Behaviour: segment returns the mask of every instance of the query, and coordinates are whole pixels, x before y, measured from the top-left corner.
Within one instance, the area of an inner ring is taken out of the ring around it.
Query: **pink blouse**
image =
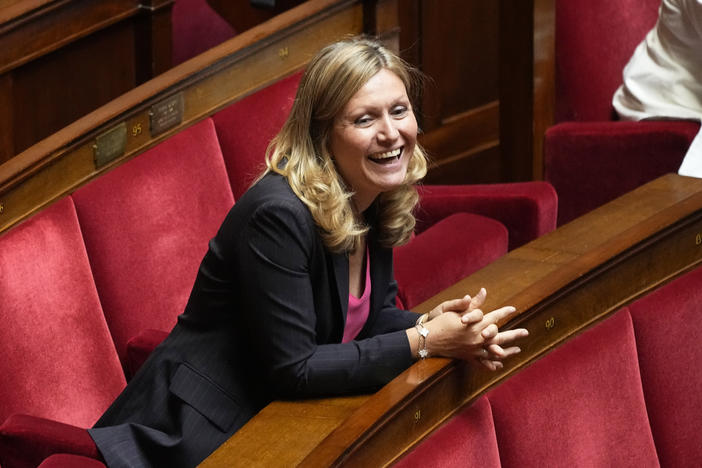
[[[364,289],[361,298],[357,298],[351,294],[349,294],[348,308],[342,343],[348,342],[354,339],[362,329],[366,322],[369,314],[370,306],[370,294],[371,290],[370,269],[369,265],[370,261],[369,256],[367,251],[366,258],[366,275]]]

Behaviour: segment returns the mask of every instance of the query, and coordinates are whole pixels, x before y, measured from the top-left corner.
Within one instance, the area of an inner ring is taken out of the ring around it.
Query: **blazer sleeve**
[[[319,297],[320,290],[331,288],[329,284],[313,284],[310,268],[313,259],[319,259],[323,247],[309,212],[298,200],[283,199],[264,203],[255,210],[245,230],[238,264],[246,267],[240,276],[244,301],[248,309],[243,314],[242,325],[252,344],[252,357],[263,373],[263,377],[276,398],[295,398],[374,390],[388,382],[413,362],[404,329],[346,343],[320,343],[316,332],[318,320],[327,319],[334,310],[315,310],[315,291]]]
[[[387,286],[387,290],[382,307],[377,316],[377,318],[371,325],[368,330],[364,330],[363,336],[372,336],[400,330],[405,330],[414,326],[420,314],[413,312],[400,309],[396,307],[396,298],[398,286],[393,277]]]

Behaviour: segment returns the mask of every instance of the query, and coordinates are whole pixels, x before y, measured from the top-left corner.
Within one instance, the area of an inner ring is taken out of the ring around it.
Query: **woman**
[[[159,347],[90,432],[109,466],[195,466],[271,400],[372,391],[386,383],[417,359],[435,355],[478,360],[492,370],[502,367],[501,360],[519,351],[515,346],[502,347],[527,334],[525,330],[499,332],[495,323],[515,312],[507,306],[484,315],[480,310],[486,293],[445,302],[424,317],[395,307],[396,284],[392,272],[392,247],[408,241],[414,226],[412,211],[418,197],[413,186],[426,172],[426,159],[416,141],[417,125],[408,93],[417,92],[411,69],[396,56],[371,40],[351,39],[327,46],[313,59],[303,77],[290,116],[270,147],[267,156],[268,170],[231,209],[204,257],[186,309],[168,338]]]

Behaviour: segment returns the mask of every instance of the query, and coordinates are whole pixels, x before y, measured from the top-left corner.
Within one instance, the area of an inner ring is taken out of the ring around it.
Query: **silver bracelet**
[[[428,314],[424,314],[418,318],[415,327],[419,335],[419,344],[418,357],[422,360],[428,357],[428,351],[426,348],[426,339],[429,333],[429,329],[426,328],[423,323],[428,316]]]

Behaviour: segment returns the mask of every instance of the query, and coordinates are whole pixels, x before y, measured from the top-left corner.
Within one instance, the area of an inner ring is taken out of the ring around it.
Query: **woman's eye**
[[[396,107],[392,109],[392,115],[399,117],[403,116],[408,112],[408,108],[405,106],[396,106]]]
[[[363,116],[356,119],[354,123],[357,125],[363,126],[364,125],[368,125],[371,121],[372,120],[370,116]]]

